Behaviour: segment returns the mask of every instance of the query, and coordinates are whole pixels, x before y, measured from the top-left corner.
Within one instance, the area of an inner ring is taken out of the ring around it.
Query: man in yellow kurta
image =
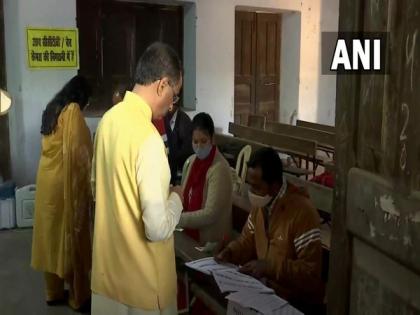
[[[148,48],[140,59],[136,71],[136,84],[132,92],[127,91],[123,101],[112,108],[105,114],[98,127],[96,135],[92,177],[92,182],[96,198],[92,277],[92,315],[120,314],[176,314],[176,276],[173,232],[179,220],[182,209],[182,194],[179,187],[169,190],[170,172],[163,142],[158,132],[152,123],[152,119],[162,118],[176,99],[182,85],[182,71],[179,59],[174,51],[166,44],[156,43]]]

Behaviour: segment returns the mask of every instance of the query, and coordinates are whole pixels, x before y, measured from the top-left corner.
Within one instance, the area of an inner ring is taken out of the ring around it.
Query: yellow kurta
[[[32,267],[36,270],[55,274],[69,283],[72,287],[76,304],[83,303],[89,293],[85,288],[85,283],[91,267],[91,246],[90,215],[91,203],[90,175],[92,152],[92,143],[89,130],[80,109],[77,104],[68,104],[59,116],[55,132],[42,138],[42,152],[37,175],[35,206],[35,216],[32,249]]]
[[[141,310],[153,311],[162,314],[176,302],[176,277],[173,232],[179,221],[182,209],[182,202],[175,193],[169,194],[170,171],[162,139],[151,121],[152,112],[149,106],[137,95],[127,91],[124,100],[105,114],[98,127],[95,142],[95,154],[92,174],[96,189],[96,203],[93,254],[92,285],[93,292],[121,304]],[[96,307],[94,295],[92,310],[99,315],[104,315],[103,311]],[[113,314],[111,310],[106,314]]]

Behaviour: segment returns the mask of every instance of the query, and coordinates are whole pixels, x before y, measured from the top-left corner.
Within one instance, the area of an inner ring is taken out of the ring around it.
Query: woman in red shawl
[[[190,157],[185,163],[183,171],[182,183],[184,194],[184,209],[178,226],[184,228],[184,232],[201,244],[222,242],[228,238],[232,229],[231,217],[232,201],[232,184],[229,164],[214,144],[214,124],[212,118],[207,113],[199,113],[194,118],[192,122],[193,135],[192,136],[192,144],[195,154]],[[188,311],[185,291],[187,286],[179,278],[178,283],[178,304],[179,314]],[[211,313],[206,308],[200,300],[196,300],[190,311],[191,314],[197,314],[206,315]]]
[[[181,216],[179,227],[184,228],[187,234],[203,245],[208,242],[218,242],[229,236],[231,229],[232,185],[229,164],[214,144],[214,126],[212,118],[206,113],[198,113],[192,121],[193,129],[192,144],[195,154],[185,162],[182,183],[184,191],[184,210]]]

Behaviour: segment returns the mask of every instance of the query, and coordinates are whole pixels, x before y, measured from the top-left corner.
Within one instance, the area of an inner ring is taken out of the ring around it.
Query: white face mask
[[[271,200],[273,198],[269,195],[262,196],[258,195],[255,194],[250,191],[248,191],[248,194],[251,205],[257,208],[261,208],[265,207]]]
[[[207,158],[210,153],[212,149],[212,145],[210,144],[208,144],[202,147],[197,145],[193,144],[193,149],[197,157],[197,158],[202,160]]]

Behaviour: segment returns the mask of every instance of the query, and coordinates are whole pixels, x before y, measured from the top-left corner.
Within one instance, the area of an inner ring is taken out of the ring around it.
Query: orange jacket
[[[287,182],[287,188],[284,195],[274,202],[267,233],[265,229],[264,209],[253,209],[248,218],[241,235],[238,239],[228,245],[232,253],[233,263],[242,265],[254,259],[263,260],[267,262],[266,278],[268,286],[272,287],[277,294],[290,302],[305,303],[321,303],[324,296],[324,288],[321,277],[322,251],[320,233],[320,219],[319,215],[309,199],[308,195],[301,189]]]

